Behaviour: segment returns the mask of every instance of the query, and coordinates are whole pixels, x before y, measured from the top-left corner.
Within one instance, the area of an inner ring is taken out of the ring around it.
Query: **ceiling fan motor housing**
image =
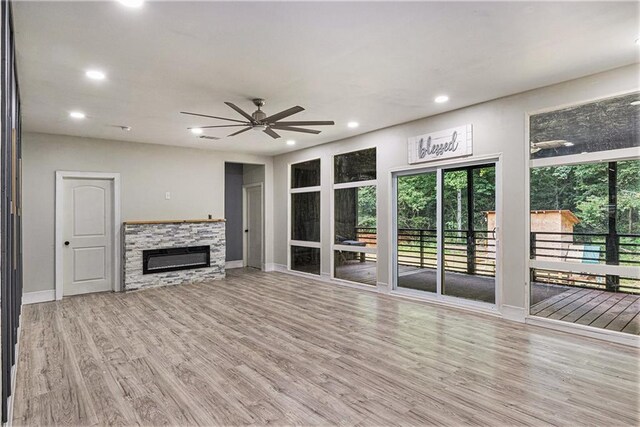
[[[267,117],[265,113],[262,110],[258,109],[252,115],[253,119],[257,121],[261,121]]]

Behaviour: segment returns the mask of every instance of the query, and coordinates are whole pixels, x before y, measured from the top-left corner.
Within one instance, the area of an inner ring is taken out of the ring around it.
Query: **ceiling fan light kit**
[[[229,101],[224,103],[246,119],[246,121],[197,113],[187,112],[179,112],[182,114],[228,121],[239,124],[234,124],[202,126],[191,127],[190,130],[232,127],[242,127],[244,128],[227,136],[234,136],[249,130],[253,130],[257,132],[263,132],[275,139],[280,138],[280,135],[273,130],[275,130],[313,134],[320,134],[319,130],[303,128],[298,126],[317,126],[334,125],[334,121],[280,121],[304,110],[304,107],[296,106],[267,117],[265,112],[261,109],[265,104],[265,100],[261,98],[257,98],[252,100],[257,110],[251,114],[247,113],[239,107]]]

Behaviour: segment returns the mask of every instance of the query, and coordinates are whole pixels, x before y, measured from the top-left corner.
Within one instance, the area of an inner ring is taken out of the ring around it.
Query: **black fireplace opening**
[[[201,268],[210,266],[210,246],[198,246],[171,248],[147,250],[143,250],[143,274],[148,274],[173,271],[191,269]]]

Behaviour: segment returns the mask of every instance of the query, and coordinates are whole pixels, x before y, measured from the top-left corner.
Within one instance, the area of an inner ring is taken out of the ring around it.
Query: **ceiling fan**
[[[566,140],[550,140],[548,141],[543,141],[535,143],[531,143],[531,154],[534,154],[542,150],[549,149],[553,149],[563,147],[569,147],[574,146],[574,143],[570,142]]]
[[[236,127],[242,127],[244,128],[227,136],[234,136],[252,129],[256,131],[262,131],[276,140],[280,135],[273,130],[298,132],[314,134],[318,134],[322,131],[304,128],[298,126],[315,126],[334,125],[334,121],[280,121],[305,109],[299,106],[295,106],[275,114],[268,116],[261,109],[265,104],[265,99],[257,98],[252,100],[257,110],[250,115],[234,104],[230,102],[224,102],[230,107],[246,119],[246,121],[203,114],[187,112],[179,112],[183,114],[218,119],[239,123],[237,124],[202,126],[187,128],[192,129],[197,128],[202,129]]]

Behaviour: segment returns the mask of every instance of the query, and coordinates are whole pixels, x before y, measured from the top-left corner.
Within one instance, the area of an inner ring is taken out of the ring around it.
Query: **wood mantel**
[[[167,224],[190,223],[198,223],[221,222],[225,222],[225,219],[193,219],[189,220],[156,220],[134,221],[126,221],[122,224],[128,225],[161,224]]]

